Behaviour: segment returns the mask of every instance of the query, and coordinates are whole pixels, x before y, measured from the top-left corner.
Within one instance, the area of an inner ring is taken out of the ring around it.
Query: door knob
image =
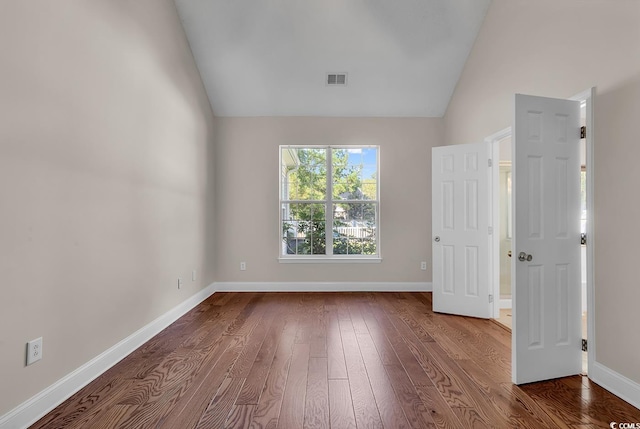
[[[440,242],[440,238],[439,236],[435,236],[434,241],[436,242]]]
[[[532,261],[532,255],[528,254],[527,254],[524,252],[520,252],[518,256],[519,261]]]

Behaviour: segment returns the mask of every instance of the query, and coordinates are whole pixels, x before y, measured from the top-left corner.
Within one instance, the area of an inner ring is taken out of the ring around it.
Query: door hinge
[[[587,243],[587,237],[586,233],[581,233],[580,238],[580,244],[582,245],[586,245]]]
[[[488,159],[488,167],[492,167],[493,163],[492,164],[492,159]]]
[[[582,343],[581,347],[583,352],[587,352],[588,350],[588,344],[587,339],[582,339]]]
[[[494,227],[490,226],[488,228],[488,234],[491,235],[493,234],[493,228]]]
[[[586,137],[586,126],[581,126],[580,131],[580,137],[581,139],[585,139]]]
[[[489,303],[493,303],[493,296],[491,293],[489,296]]]

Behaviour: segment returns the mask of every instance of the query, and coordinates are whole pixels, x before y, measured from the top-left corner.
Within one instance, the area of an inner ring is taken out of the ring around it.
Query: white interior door
[[[579,102],[521,95],[516,95],[515,102],[513,185],[515,209],[512,272],[513,311],[512,350],[512,377],[514,383],[519,384],[577,374],[581,373],[580,256],[580,164],[579,152],[580,130]]]
[[[439,312],[485,318],[490,318],[489,287],[490,249],[489,219],[490,143],[483,143],[438,147],[432,148],[432,202],[433,310]]]

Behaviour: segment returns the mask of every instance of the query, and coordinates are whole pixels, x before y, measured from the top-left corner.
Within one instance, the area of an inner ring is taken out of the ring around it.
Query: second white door
[[[515,103],[513,184],[515,204],[512,279],[514,314],[512,337],[512,376],[514,383],[519,384],[577,374],[581,372],[580,190],[580,166],[579,149],[580,135],[579,102],[575,101],[520,95],[516,95]]]
[[[432,149],[432,220],[433,280],[433,310],[439,312],[484,318],[491,317],[489,297],[490,237],[489,223],[490,143],[481,143],[436,147]]]

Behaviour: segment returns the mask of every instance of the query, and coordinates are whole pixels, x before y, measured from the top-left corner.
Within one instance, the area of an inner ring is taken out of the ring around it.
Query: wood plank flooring
[[[431,293],[216,293],[36,423],[32,428],[340,428],[607,428],[610,422],[640,422],[640,411],[581,376],[515,387],[510,381],[510,333],[490,321],[432,313]]]

